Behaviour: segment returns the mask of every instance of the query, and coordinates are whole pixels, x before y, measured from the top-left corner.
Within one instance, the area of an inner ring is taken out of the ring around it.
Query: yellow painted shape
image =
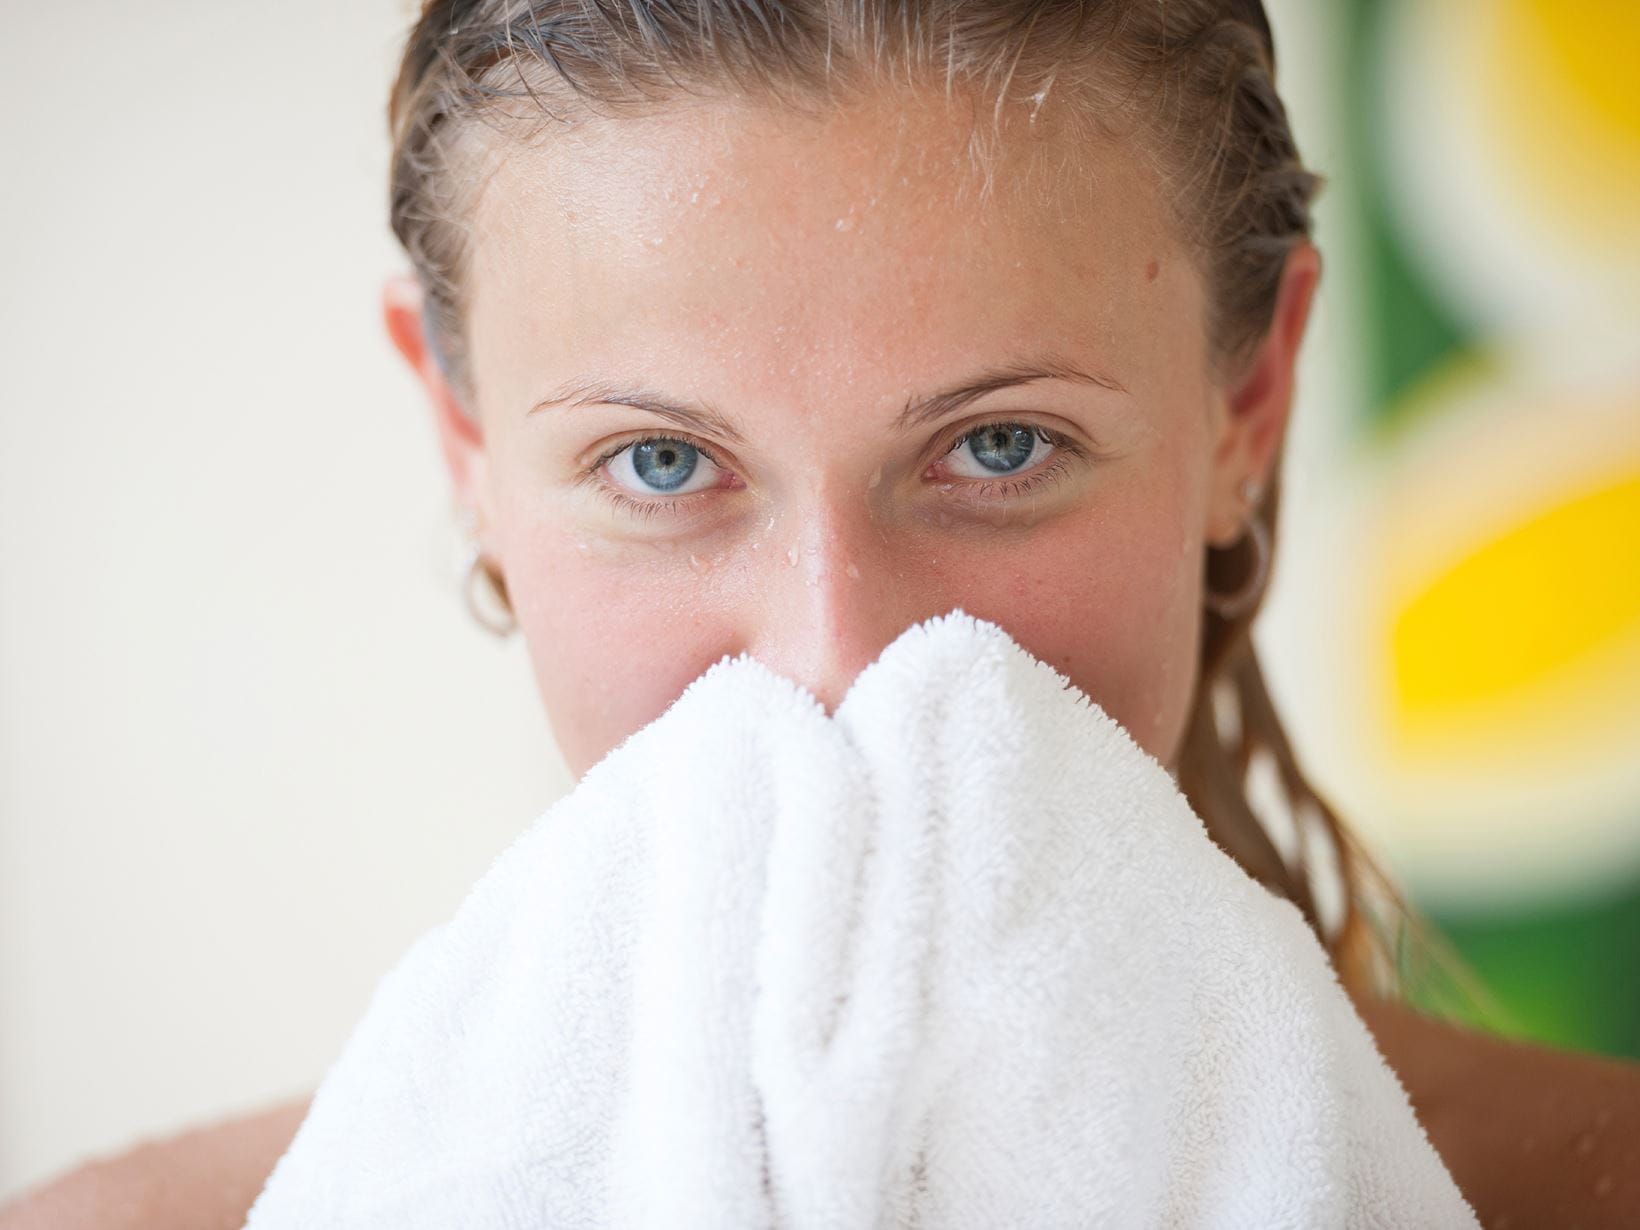
[[[1640,146],[1640,7],[1634,0],[1519,0],[1527,28],[1521,33],[1542,39],[1542,52],[1558,69],[1560,78],[1580,95],[1591,111],[1614,129],[1614,133]]]
[[[1640,200],[1640,3],[1635,0],[1492,0],[1474,8],[1484,73],[1485,114],[1493,121],[1485,139],[1493,146],[1515,195],[1532,204],[1540,220],[1555,231],[1586,243],[1632,249]]]
[[[1402,721],[1438,720],[1458,710],[1485,705],[1535,683],[1628,635],[1640,636],[1640,472],[1610,485],[1588,492],[1546,510],[1479,547],[1410,598],[1392,622],[1391,657],[1395,704]]]

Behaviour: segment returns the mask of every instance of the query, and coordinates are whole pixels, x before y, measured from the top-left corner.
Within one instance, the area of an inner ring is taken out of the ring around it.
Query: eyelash
[[[1056,447],[1054,461],[1021,479],[981,480],[954,480],[953,485],[971,489],[973,496],[995,500],[1019,497],[1063,477],[1067,469],[1067,458],[1083,458],[1085,451],[1067,436],[1037,424],[1029,424],[1014,420],[998,420],[976,425],[955,438],[939,455],[946,456],[973,438],[993,429],[1026,426],[1040,439]],[[703,492],[677,498],[635,499],[597,477],[603,468],[623,452],[640,444],[671,440],[688,443],[715,465],[722,465],[712,451],[687,434],[672,433],[628,440],[599,456],[575,481],[593,483],[609,503],[640,520],[648,520],[659,514],[671,515],[680,511],[697,497],[711,494]],[[1004,494],[993,498],[989,493],[999,488]]]

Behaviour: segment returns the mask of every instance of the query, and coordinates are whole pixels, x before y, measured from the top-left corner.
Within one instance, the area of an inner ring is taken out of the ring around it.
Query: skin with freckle
[[[481,439],[469,458],[485,548],[500,564],[556,738],[576,775],[654,717],[717,658],[746,651],[809,688],[830,711],[859,671],[908,625],[956,606],[1003,625],[1025,648],[1065,673],[1172,766],[1195,685],[1204,546],[1236,536],[1238,508],[1209,498],[1228,427],[1222,395],[1208,377],[1202,282],[1180,248],[1143,166],[1119,143],[1082,151],[1085,191],[1042,192],[1064,160],[1045,125],[1007,151],[988,197],[963,157],[969,127],[960,109],[868,106],[814,120],[712,103],[585,131],[572,147],[509,150],[476,206],[469,323]],[[1121,387],[1050,378],[992,392],[941,421],[896,431],[891,422],[910,397],[1047,352]],[[737,426],[739,442],[680,429],[647,410],[603,404],[530,408],[568,380],[595,378],[712,406]],[[1035,439],[1028,459],[1004,476],[1019,484],[1052,468],[1045,482],[1019,494],[977,495],[986,472],[959,437],[995,423],[1059,432],[1062,446]],[[595,482],[576,479],[611,447],[669,435],[703,448],[682,496],[657,489],[620,457]],[[612,506],[601,493],[611,487],[633,500],[673,504],[645,518]]]

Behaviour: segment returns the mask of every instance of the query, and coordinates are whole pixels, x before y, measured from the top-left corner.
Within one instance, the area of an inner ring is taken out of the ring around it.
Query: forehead
[[[1179,337],[1200,327],[1199,285],[1174,235],[1141,152],[1115,139],[1075,140],[1065,131],[1022,120],[1001,132],[988,159],[974,157],[975,116],[959,104],[868,103],[817,118],[723,102],[690,103],[650,117],[604,121],[549,135],[540,144],[498,147],[494,171],[474,207],[468,280],[468,325],[477,383],[496,398],[525,396],[513,378],[616,372],[667,382],[696,377],[725,395],[739,388],[825,399],[840,393],[876,396],[890,373],[909,385],[979,363],[1048,350],[1089,357],[1141,380],[1146,364],[1178,355]]]

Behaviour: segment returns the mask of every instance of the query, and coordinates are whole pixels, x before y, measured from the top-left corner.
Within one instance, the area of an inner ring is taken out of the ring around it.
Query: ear
[[[1321,270],[1319,251],[1306,241],[1291,248],[1284,265],[1270,327],[1257,349],[1223,394],[1222,412],[1214,417],[1217,425],[1207,539],[1211,546],[1231,546],[1240,536],[1250,510],[1239,488],[1249,477],[1264,488],[1287,425],[1294,390],[1296,361]]]
[[[476,408],[466,408],[452,386],[424,329],[423,294],[419,280],[409,273],[390,277],[384,284],[382,295],[383,320],[389,337],[425,391],[430,402],[440,449],[450,477],[456,507],[474,510],[475,532],[481,542],[492,521],[489,502],[487,456]]]

